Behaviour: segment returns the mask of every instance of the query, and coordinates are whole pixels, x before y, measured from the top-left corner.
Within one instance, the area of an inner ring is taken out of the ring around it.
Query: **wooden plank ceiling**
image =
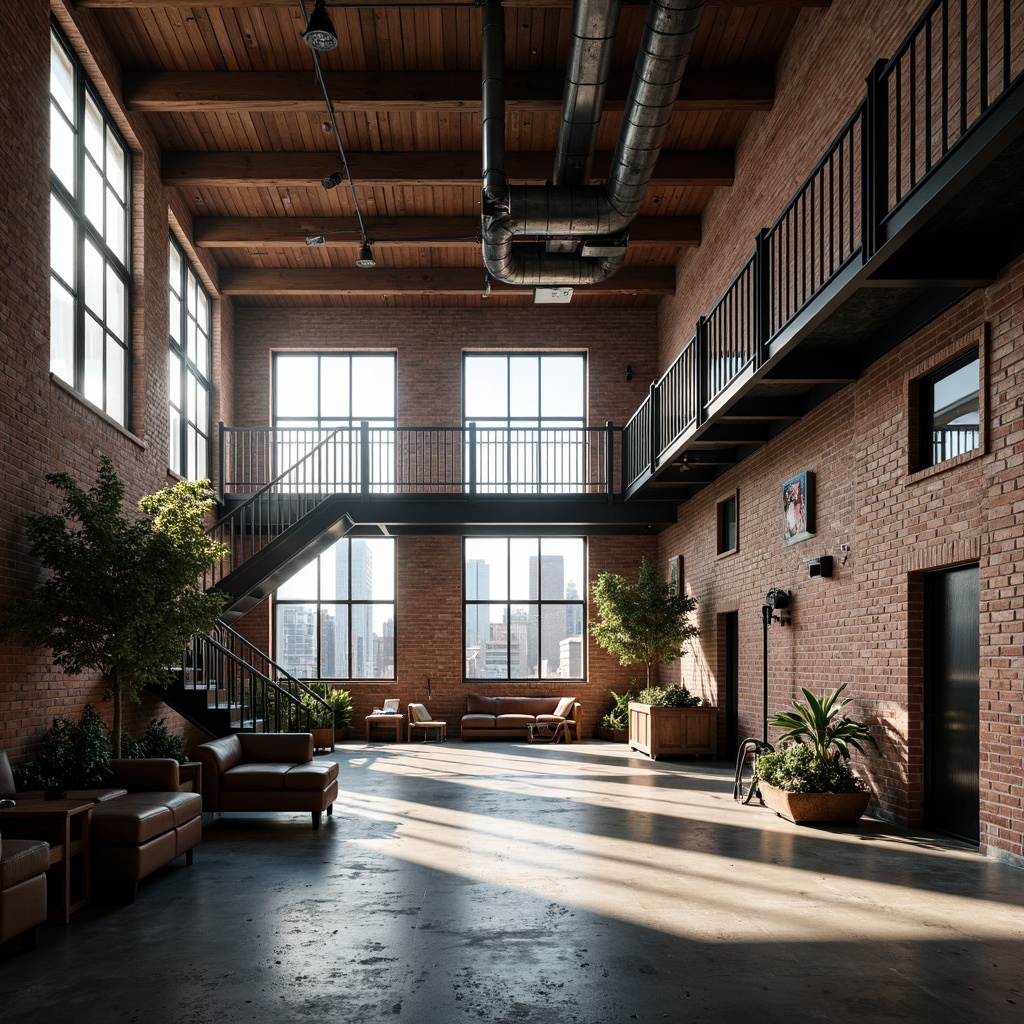
[[[406,0],[394,6],[372,0],[327,5],[340,40],[337,49],[319,56],[353,182],[326,191],[319,182],[342,162],[325,101],[314,74],[313,54],[300,37],[305,22],[301,0],[223,0],[202,5],[184,0],[76,0],[97,19],[124,70],[124,103],[147,118],[163,151],[162,175],[194,217],[194,246],[206,252],[219,274],[219,288],[240,304],[274,306],[519,306],[533,304],[533,290],[492,285],[487,296],[478,234],[481,174],[480,11],[477,3]],[[702,211],[715,190],[732,185],[735,147],[750,116],[772,105],[775,63],[802,9],[828,6],[829,0],[712,0],[706,9],[661,155],[640,216],[631,227],[627,265],[606,283],[574,291],[572,306],[653,306],[674,289],[674,267],[682,248],[700,244]],[[541,183],[552,174],[572,13],[571,0],[512,0],[505,4],[508,173],[512,183]],[[646,3],[624,0],[609,89],[599,131],[593,181],[600,182],[618,134],[627,87],[643,27]],[[359,238],[354,190],[378,266],[356,269]]]

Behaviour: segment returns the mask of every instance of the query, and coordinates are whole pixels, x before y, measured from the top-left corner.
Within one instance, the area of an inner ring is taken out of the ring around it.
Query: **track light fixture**
[[[341,183],[344,177],[343,172],[339,169],[324,177],[321,181],[322,186],[327,190],[331,190]]]
[[[338,38],[332,20],[325,7],[325,0],[315,0],[314,9],[308,20],[306,30],[300,35],[311,49],[322,52],[327,52],[335,48],[338,44]]]
[[[376,262],[369,241],[364,239],[363,243],[361,244],[356,262],[356,266],[360,268],[371,268],[376,267]]]

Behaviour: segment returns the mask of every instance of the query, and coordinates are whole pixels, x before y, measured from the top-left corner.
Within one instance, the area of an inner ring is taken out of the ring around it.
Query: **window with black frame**
[[[51,29],[50,70],[50,253],[51,316],[50,370],[119,425],[127,424],[130,380],[129,303],[131,288],[129,187],[131,166],[129,149],[85,76],[82,65],[55,24]]]
[[[586,671],[586,540],[580,537],[468,537],[464,539],[464,668],[466,680],[488,679],[537,680],[549,678],[584,679]]]
[[[345,538],[306,564],[276,590],[274,597],[275,659],[292,674],[301,679],[395,679],[395,541],[390,538]]]
[[[210,425],[211,305],[210,298],[180,246],[171,238],[169,247],[169,468],[177,474],[191,480],[209,479]]]
[[[977,350],[972,350],[919,381],[920,437],[919,467],[926,468],[976,450],[980,442],[980,358]]]

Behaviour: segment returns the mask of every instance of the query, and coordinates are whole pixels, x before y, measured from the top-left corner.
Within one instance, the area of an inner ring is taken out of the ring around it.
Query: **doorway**
[[[738,612],[720,613],[719,624],[722,659],[721,670],[724,683],[726,757],[735,757],[739,741],[738,725],[739,721],[738,708],[739,686],[739,653]]]
[[[979,569],[976,564],[924,575],[924,676],[925,826],[976,843],[979,839],[979,702],[980,594]]]

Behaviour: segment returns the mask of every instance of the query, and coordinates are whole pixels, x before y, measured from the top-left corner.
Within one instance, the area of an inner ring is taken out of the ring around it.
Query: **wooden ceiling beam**
[[[325,101],[311,70],[298,72],[128,72],[124,81],[124,101],[131,110],[150,113],[219,111],[234,112],[271,111],[323,113]],[[327,72],[324,76],[332,104],[338,113],[395,112],[481,112],[480,72]],[[774,75],[772,70],[687,71],[675,105],[675,111],[770,111],[774,98]],[[506,110],[522,112],[560,112],[565,75],[558,72],[509,72],[506,77]],[[618,72],[610,77],[604,110],[621,111],[624,107],[630,75]]]
[[[324,236],[324,247],[351,247],[361,239],[353,218],[214,217],[196,219],[193,223],[193,242],[198,248],[305,247],[307,237]],[[393,217],[389,218],[368,218],[364,221],[367,236],[375,246],[387,248],[405,245],[422,247],[479,248],[480,220],[472,217]],[[639,217],[629,227],[630,248],[678,247],[699,245],[701,236],[700,217]]]
[[[176,9],[200,7],[213,8],[277,8],[291,10],[298,14],[297,0],[206,0],[200,4],[195,0],[73,0],[76,8],[121,9]],[[761,8],[794,9],[830,7],[831,0],[709,0],[708,6],[724,9]],[[515,9],[535,8],[546,9],[572,9],[575,0],[503,0],[503,6]],[[395,0],[328,0],[328,7],[388,8],[396,6]],[[437,7],[437,0],[402,0],[402,6],[409,8],[421,7]],[[623,6],[629,7],[646,6],[648,0],[623,0]],[[480,6],[475,0],[465,0],[463,6],[470,8]]]
[[[486,273],[482,267],[477,269],[389,268],[359,269],[301,269],[221,268],[219,288],[222,294],[235,296],[408,295],[461,295],[480,296],[484,287]],[[675,270],[671,267],[626,267],[605,282],[578,289],[581,294],[662,296],[674,294]],[[533,288],[515,288],[491,281],[492,293],[532,292]]]
[[[327,152],[244,153],[240,152],[199,153],[173,151],[162,156],[162,178],[165,185],[184,187],[309,187],[338,168],[338,155]],[[480,187],[483,176],[480,152],[432,153],[354,153],[347,154],[353,180],[359,187]],[[651,184],[651,188],[730,186],[734,179],[734,156],[728,151],[661,152]],[[507,153],[507,175],[513,183],[542,184],[552,175],[554,157],[549,153]],[[606,174],[612,154],[605,152],[594,155],[594,181],[602,181]]]

